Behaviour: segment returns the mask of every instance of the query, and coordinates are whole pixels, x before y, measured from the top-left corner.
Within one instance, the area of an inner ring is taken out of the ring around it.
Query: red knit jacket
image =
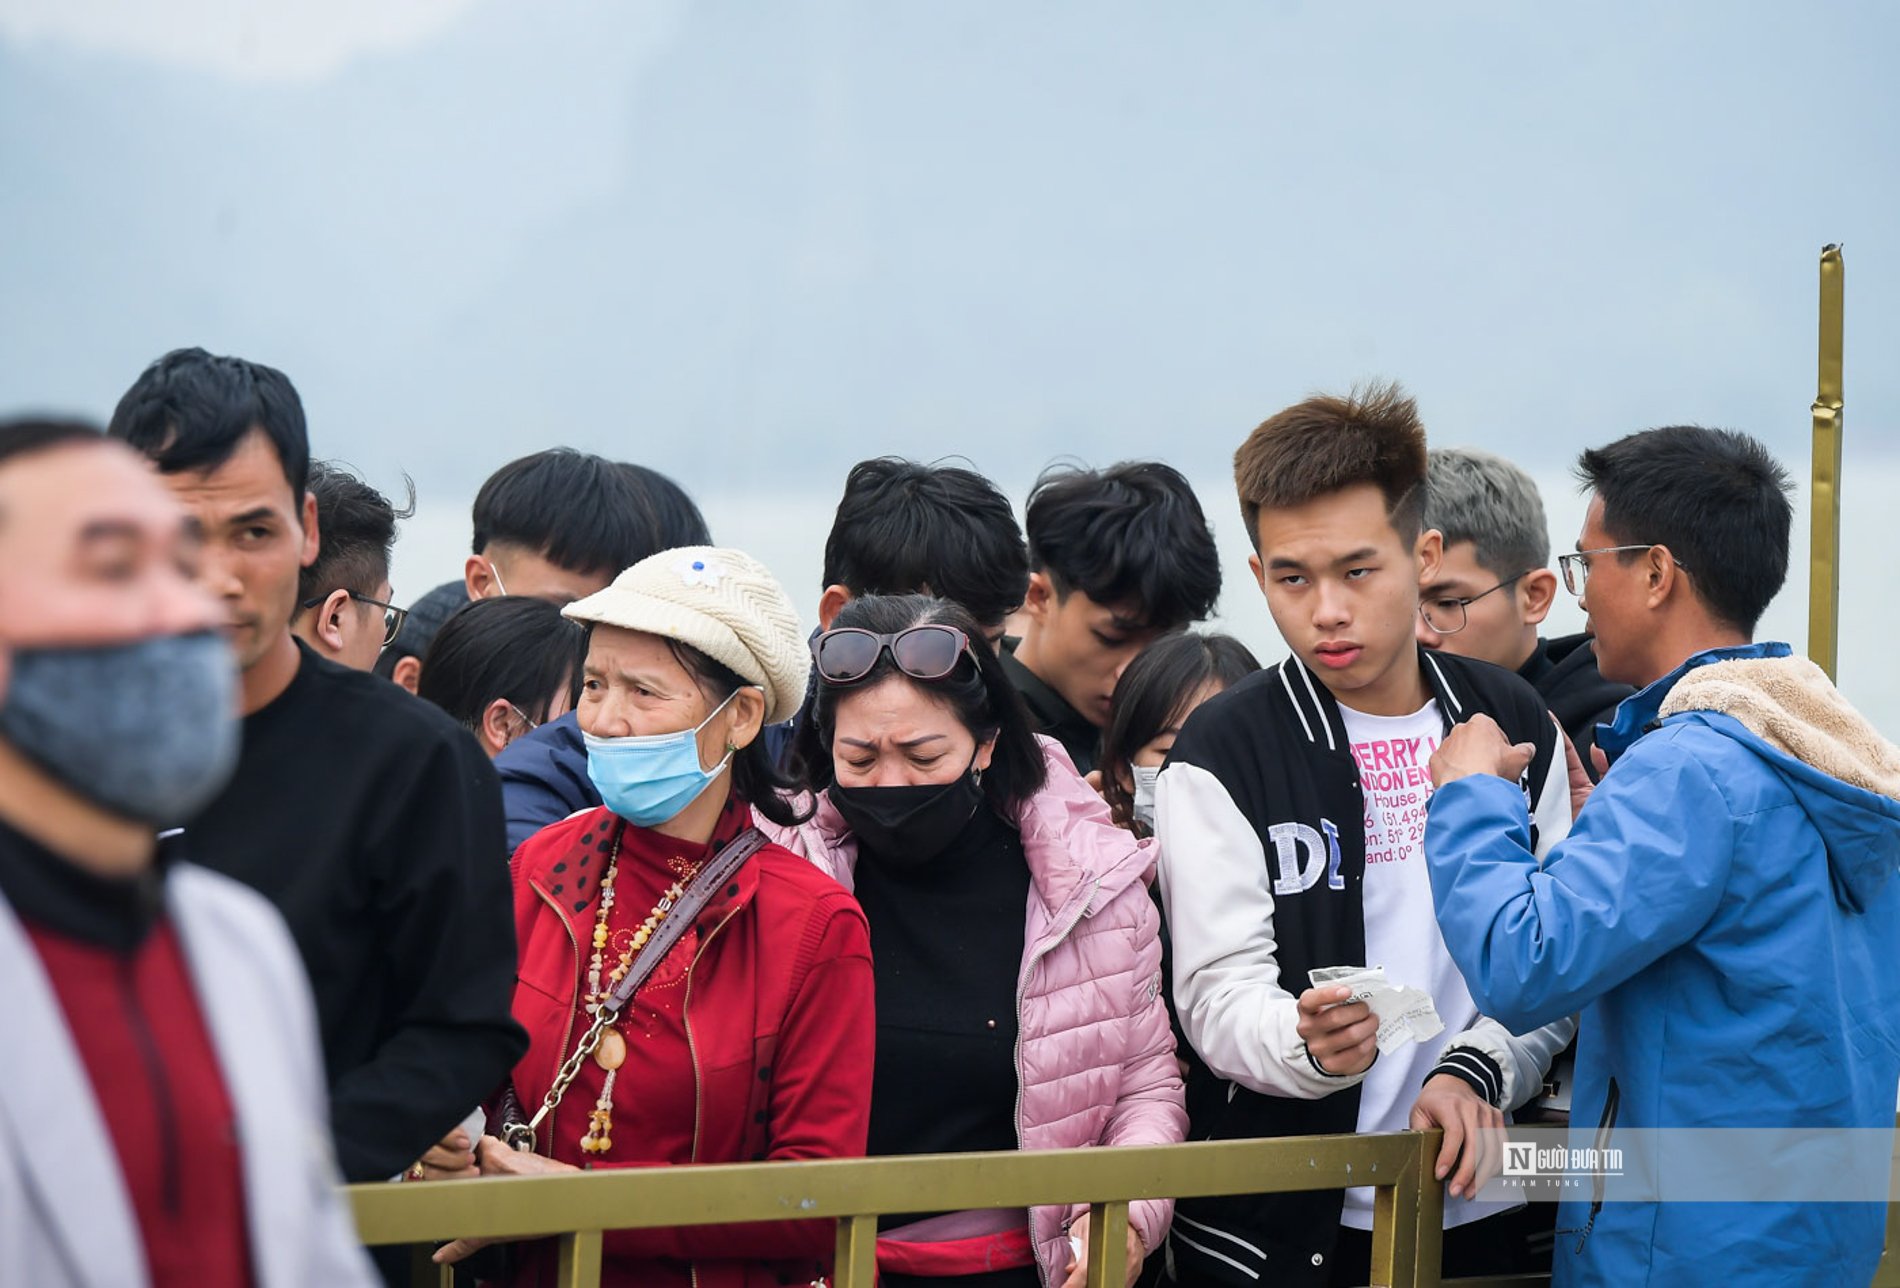
[[[699,1091],[693,1155],[668,1161],[712,1163],[861,1156],[866,1146],[875,1036],[873,979],[866,922],[852,895],[814,866],[777,845],[767,845],[708,903],[695,923],[700,946],[690,969],[685,1015]],[[561,1063],[586,1029],[579,995],[599,894],[576,900],[569,863],[585,847],[604,861],[602,843],[624,824],[602,807],[552,825],[523,844],[512,858],[519,965],[514,1015],[530,1035],[530,1048],[513,1072],[515,1092],[530,1115],[540,1105]],[[603,1284],[684,1284],[694,1272],[701,1288],[733,1288],[806,1282],[829,1271],[835,1223],[825,1220],[610,1232],[605,1239]],[[550,1141],[549,1116],[540,1131],[539,1150],[576,1166],[583,1161],[574,1142]],[[750,811],[737,801],[721,820],[713,845],[725,843],[749,822]],[[530,1258],[516,1282],[535,1282],[541,1258]]]

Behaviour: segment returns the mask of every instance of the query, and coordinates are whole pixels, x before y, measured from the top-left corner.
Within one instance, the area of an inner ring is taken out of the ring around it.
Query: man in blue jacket
[[[1435,783],[1425,845],[1442,934],[1480,1006],[1517,1031],[1581,1010],[1574,1144],[1632,1142],[1658,1160],[1656,1202],[1603,1202],[1592,1189],[1559,1209],[1556,1284],[1867,1284],[1883,1251],[1886,1138],[1844,1203],[1812,1200],[1842,1197],[1842,1172],[1866,1163],[1869,1130],[1891,1132],[1900,1072],[1900,975],[1890,964],[1900,927],[1900,753],[1847,704],[1820,669],[1781,643],[1751,643],[1755,625],[1786,577],[1791,516],[1786,475],[1760,444],[1739,433],[1683,426],[1649,431],[1582,454],[1579,473],[1593,493],[1576,552],[1561,557],[1567,586],[1583,599],[1603,676],[1643,687],[1597,735],[1611,766],[1567,838],[1536,864],[1517,777],[1528,756],[1481,716],[1453,731],[1431,762]],[[1724,1128],[1776,1129],[1838,1154],[1840,1165],[1798,1166],[1786,1155],[1718,1168],[1712,1144]],[[1763,1202],[1693,1202],[1736,1193],[1743,1183]]]

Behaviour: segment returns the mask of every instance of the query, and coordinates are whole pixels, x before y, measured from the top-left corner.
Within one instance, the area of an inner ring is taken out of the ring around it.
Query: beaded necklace
[[[617,984],[627,975],[635,957],[684,894],[685,885],[697,874],[698,864],[691,865],[680,879],[670,884],[619,954],[602,988],[602,972],[609,939],[608,919],[615,902],[615,887],[622,832],[618,830],[600,883],[601,897],[593,933],[584,1010],[592,1018]],[[579,1145],[585,1154],[604,1154],[611,1149],[612,1096],[618,1069],[624,1064],[628,1045],[616,1025],[605,1029],[592,1057],[605,1072],[602,1089]]]

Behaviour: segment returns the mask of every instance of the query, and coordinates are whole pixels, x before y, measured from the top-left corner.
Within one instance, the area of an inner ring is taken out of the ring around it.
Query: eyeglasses
[[[881,654],[888,651],[899,670],[914,679],[929,681],[948,676],[966,654],[975,662],[968,636],[958,628],[938,624],[923,624],[892,634],[880,634],[857,628],[838,628],[821,634],[811,646],[819,675],[830,684],[850,684],[863,678],[875,668]]]
[[[384,635],[382,643],[386,646],[393,642],[407,617],[408,610],[395,605],[379,601],[354,591],[345,591],[350,599],[359,603],[384,610]],[[326,593],[302,601],[299,608],[306,610],[320,606],[333,592]]]
[[[1468,606],[1520,580],[1531,571],[1527,569],[1474,596],[1466,597],[1439,596],[1426,599],[1420,603],[1419,612],[1426,625],[1437,635],[1451,635],[1462,631],[1468,623]]]
[[[1574,596],[1582,597],[1586,588],[1591,565],[1589,557],[1604,554],[1644,551],[1660,548],[1667,552],[1667,547],[1656,543],[1613,546],[1561,554],[1558,559],[1566,589]],[[1678,569],[1686,573],[1691,570],[1670,552],[1670,557]]]

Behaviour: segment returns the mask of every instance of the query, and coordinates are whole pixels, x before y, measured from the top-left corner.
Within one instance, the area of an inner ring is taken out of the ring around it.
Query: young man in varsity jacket
[[[1235,454],[1239,498],[1257,553],[1249,561],[1293,656],[1212,698],[1189,717],[1158,783],[1159,876],[1172,939],[1174,1002],[1194,1053],[1188,1087],[1191,1140],[1443,1127],[1447,1274],[1500,1273],[1522,1266],[1521,1214],[1508,1205],[1472,1202],[1485,1163],[1478,1133],[1538,1093],[1549,1062],[1575,1031],[1571,1019],[1519,1036],[1479,1014],[1438,930],[1422,846],[1431,752],[1454,724],[1482,711],[1537,752],[1523,781],[1539,853],[1569,831],[1570,803],[1561,735],[1535,691],[1516,675],[1482,662],[1420,650],[1413,634],[1421,584],[1435,577],[1443,543],[1422,525],[1427,446],[1414,403],[1395,386],[1312,399],[1265,421]],[[1372,1190],[1182,1201],[1169,1247],[1180,1284],[1364,1284],[1369,1270]],[[1379,1053],[1376,1018],[1344,988],[1308,986],[1314,968],[1383,965],[1388,981],[1428,992],[1445,1027],[1436,1037]]]

